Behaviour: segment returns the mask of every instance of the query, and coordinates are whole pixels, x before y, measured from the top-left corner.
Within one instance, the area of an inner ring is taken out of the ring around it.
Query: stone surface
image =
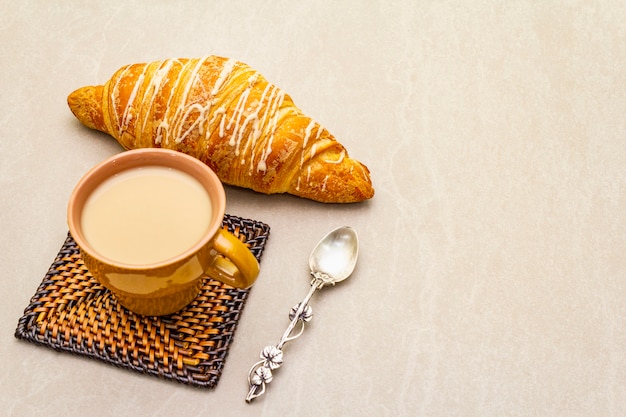
[[[261,2],[5,2],[0,20],[0,87],[0,210],[3,301],[0,305],[0,414],[6,416],[205,416],[399,416],[626,416],[626,301],[626,6],[620,1],[489,2],[481,1]],[[77,180],[93,165],[122,149],[108,136],[86,129],[73,118],[65,97],[78,86],[103,83],[118,67],[128,63],[209,54],[228,56],[248,63],[286,91],[303,110],[326,126],[371,171],[377,194],[371,202],[354,205],[325,205],[287,196],[268,196],[228,187],[227,213],[267,222],[272,227],[259,279],[248,300],[218,387],[212,391],[193,389],[18,341],[12,337],[17,322],[66,236],[66,203]],[[264,397],[246,405],[247,374],[263,347],[276,342],[288,323],[288,310],[308,292],[308,252],[327,231],[344,224],[357,228],[361,243],[359,262],[351,279],[312,298],[315,314],[301,338],[285,347],[284,362]]]

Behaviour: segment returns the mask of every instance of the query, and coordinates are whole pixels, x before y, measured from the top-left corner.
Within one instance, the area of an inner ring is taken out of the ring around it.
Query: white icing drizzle
[[[240,95],[232,116],[226,128],[230,130],[234,122],[235,126],[228,145],[235,147],[235,155],[238,156],[240,152],[239,149],[242,138],[245,131],[245,128],[250,119],[256,117],[255,113],[252,114],[245,118],[243,124],[241,124],[241,120],[244,115],[246,108],[246,106],[250,92],[256,80],[256,75],[249,78],[247,87]]]
[[[180,83],[182,79],[182,75],[184,72],[184,67],[190,64],[187,62],[179,72],[178,76],[174,82],[174,84],[171,89],[165,108],[166,112],[164,115],[163,119],[157,128],[155,142],[157,144],[161,144],[163,138],[165,138],[166,144],[168,141],[168,136],[167,134],[170,128],[170,124],[166,121],[169,120],[168,114],[169,114],[171,108],[171,104]],[[176,60],[176,62],[181,62]]]
[[[251,91],[258,79],[260,74],[256,73],[249,77],[247,89],[242,93],[227,127],[231,129],[233,122],[235,125],[229,144],[235,147],[235,153],[237,156],[246,154],[249,148],[251,153],[249,169],[249,174],[252,174],[253,166],[256,153],[256,149],[257,143],[263,131],[264,121],[267,115],[267,110],[264,114],[262,119],[260,116],[261,111],[268,108],[263,103],[268,92],[277,88],[268,82],[259,101],[255,101],[246,106]],[[246,129],[251,125],[252,131],[246,134]],[[244,156],[240,164],[245,165]],[[241,119],[246,113],[248,113],[241,123]],[[224,119],[221,120],[223,125]]]
[[[196,131],[203,137],[210,137],[212,130],[217,130],[221,139],[230,133],[228,144],[239,159],[239,164],[247,167],[250,176],[255,172],[268,172],[268,159],[273,151],[273,142],[282,118],[289,115],[291,110],[282,108],[286,93],[271,83],[267,82],[260,97],[252,91],[262,77],[255,71],[245,67],[241,70],[250,73],[244,89],[232,92],[239,97],[236,103],[217,106],[217,96],[229,83],[229,78],[238,65],[237,61],[229,59],[224,61],[220,73],[211,89],[209,99],[198,101],[192,91],[199,87],[198,78],[209,56],[196,60],[189,60],[184,63],[174,59],[162,61],[148,83],[147,72],[155,66],[146,65],[136,81],[125,108],[117,116],[120,136],[133,120],[133,107],[141,110],[141,114],[150,115],[165,85],[170,84],[171,88],[164,106],[165,112],[157,123],[154,134],[156,144],[173,142],[179,144]],[[307,159],[315,157],[318,147],[317,143],[324,129],[312,119],[304,129],[300,162],[301,169]],[[131,70],[128,66],[119,75],[111,91],[112,98],[118,97],[121,84]],[[306,177],[300,175],[295,189],[299,191]],[[311,166],[307,166],[306,182],[311,182]],[[141,88],[145,88],[138,108],[135,102],[140,94]],[[340,163],[345,157],[343,150],[338,160],[325,162]],[[173,78],[172,69],[177,65],[182,66]],[[147,128],[148,116],[142,122],[142,132]],[[326,189],[327,176],[321,188]]]
[[[118,124],[118,138],[120,137],[123,130],[123,120],[120,119],[120,115],[117,112],[117,104],[116,106],[117,97],[119,97],[119,86],[122,80],[130,70],[130,65],[128,65],[121,73],[117,78],[117,79],[111,90],[111,94],[110,98],[112,105],[113,112],[115,113],[115,118]],[[123,116],[126,112],[128,107],[128,103],[122,114]]]
[[[236,155],[239,155],[241,142],[244,136],[243,136],[248,125],[252,124],[252,131],[247,136],[247,140],[243,148],[242,153],[245,154],[249,148],[251,149],[250,172],[252,171],[252,166],[256,152],[255,153],[258,140],[261,137],[263,125],[259,116],[260,113],[263,108],[263,102],[268,91],[271,90],[277,90],[276,87],[268,83],[261,97],[260,101],[252,103],[248,110],[249,112],[240,128],[234,136],[236,137]],[[252,80],[248,88],[252,88],[257,79],[256,73],[250,80]]]
[[[209,125],[213,125],[218,117],[221,117],[219,125],[219,138],[223,138],[225,134],[225,118],[222,116],[226,114],[226,109],[222,106],[221,106],[213,112],[213,116],[209,123]]]
[[[305,133],[303,141],[301,157],[300,166],[300,170],[303,167],[305,158],[305,150],[309,140],[311,136],[312,130],[317,123],[318,126],[317,132],[313,141],[309,155],[309,159],[313,159],[315,156],[317,148],[317,142],[321,136],[323,129],[315,120],[311,120],[305,129]],[[310,173],[312,167],[308,166],[307,171],[307,184],[310,184]],[[300,183],[300,177],[298,180],[298,190]]]
[[[271,154],[272,150],[272,145],[275,134],[276,127],[279,116],[279,107],[283,104],[285,94],[283,90],[279,90],[278,94],[277,94],[271,109],[270,108],[271,119],[269,122],[269,129],[271,133],[267,142],[267,146],[263,151],[261,155],[261,159],[257,167],[257,171],[266,171],[267,167],[267,157]]]
[[[236,147],[235,154],[238,156],[240,152],[240,145],[243,138],[243,135],[248,124],[252,121],[253,127],[253,135],[254,137],[255,127],[259,128],[258,127],[258,118],[256,114],[252,113],[246,117],[241,127],[238,132],[234,137],[236,137]],[[244,150],[247,149],[250,144],[251,140],[247,140]]]
[[[188,60],[179,72],[170,92],[166,105],[167,113],[157,128],[156,133],[155,143],[160,144],[164,139],[167,144],[172,138],[177,145],[183,142],[196,128],[200,135],[204,136],[212,125],[216,122],[218,117],[222,116],[219,126],[220,130],[220,137],[225,136],[223,115],[227,112],[225,108],[221,107],[214,111],[212,119],[208,121],[214,101],[213,97],[218,94],[225,85],[237,62],[231,59],[225,61],[218,77],[211,91],[211,99],[201,102],[187,103],[192,89],[197,85],[197,79],[202,68],[209,56],[196,60]],[[160,89],[164,78],[169,72],[175,60],[167,60],[152,82],[153,100]],[[181,98],[174,109],[172,103],[177,95]],[[186,124],[192,115],[196,116],[192,124]]]
[[[187,130],[176,138],[176,144],[181,143],[193,130],[197,125],[200,136],[204,133],[203,123],[207,117],[204,115],[210,111],[210,104],[203,106],[197,103],[189,106],[181,117],[181,126],[183,126],[185,120],[196,110],[199,114],[195,121],[191,124]]]
[[[304,151],[307,145],[309,139],[311,135],[313,129],[316,123],[312,118],[311,120],[305,129],[305,132],[302,144],[302,150],[300,163],[300,167],[301,169],[304,163]],[[319,134],[319,130],[321,130],[322,129],[318,129],[318,136]]]
[[[271,103],[275,100],[278,90],[274,85],[268,83],[262,95],[259,107],[263,107],[262,104],[268,92],[271,92],[268,99],[268,103],[265,107],[266,110],[258,125],[257,124],[258,129],[255,133],[253,137],[254,143],[252,147],[252,156],[251,160],[250,173],[253,169],[252,165],[256,155],[256,142],[261,135],[262,131],[262,127],[267,126],[266,124],[270,111]],[[261,158],[257,165],[257,172],[265,172],[267,168],[266,165],[266,158],[265,151],[262,151]]]
[[[145,112],[146,115],[150,115],[153,106],[156,98],[162,87],[163,83],[166,78],[170,69],[173,64],[173,60],[166,60],[161,63],[161,67],[157,71],[151,79],[148,87],[144,93],[144,98],[141,105],[143,109],[144,103],[149,95],[149,103]],[[141,131],[145,132],[146,123],[151,117],[144,117]]]
[[[327,182],[329,178],[329,175],[327,174],[324,179],[322,183],[322,192],[325,192],[326,190]]]
[[[163,137],[162,132],[163,130],[167,131],[169,128],[169,124],[167,123],[163,120],[157,127],[156,135],[155,140],[155,144],[159,145],[162,143],[162,139]]]
[[[176,132],[175,137],[175,143],[180,144],[193,128],[198,124],[201,117],[198,117],[194,123],[184,132],[182,131],[187,118],[193,110],[199,110],[201,114],[205,111],[209,110],[211,103],[207,102],[205,106],[197,105],[186,106],[188,96],[194,84],[196,78],[202,66],[208,57],[204,57],[196,62],[196,64],[184,87],[182,94],[182,98],[180,101],[172,120],[174,123],[173,130]]]
[[[236,61],[232,59],[228,59],[224,64],[219,76],[211,92],[211,96],[217,95],[223,84],[233,70],[235,65],[236,65]]]

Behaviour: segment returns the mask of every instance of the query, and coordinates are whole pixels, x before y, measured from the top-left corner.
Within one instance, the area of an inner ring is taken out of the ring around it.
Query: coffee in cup
[[[68,223],[71,234],[81,251],[81,255],[90,273],[116,296],[120,303],[131,311],[146,315],[160,315],[169,314],[179,310],[191,302],[199,292],[205,274],[234,287],[247,288],[255,281],[259,271],[259,264],[247,247],[232,234],[221,228],[225,207],[225,194],[221,182],[212,170],[200,161],[182,153],[163,149],[151,148],[123,152],[97,165],[80,180],[73,192],[68,207]]]

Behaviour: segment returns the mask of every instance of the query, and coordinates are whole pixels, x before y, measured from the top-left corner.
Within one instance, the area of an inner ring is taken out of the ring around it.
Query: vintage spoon
[[[350,276],[354,269],[357,261],[359,245],[357,233],[353,228],[345,226],[335,229],[322,238],[311,253],[309,260],[309,265],[312,277],[311,287],[304,300],[293,307],[289,316],[291,322],[278,344],[265,347],[261,353],[261,361],[257,362],[250,370],[248,376],[249,391],[245,401],[249,403],[254,399],[264,394],[266,386],[273,378],[272,372],[281,366],[283,361],[283,354],[282,350],[285,343],[299,337],[304,330],[304,323],[310,321],[312,317],[312,310],[308,303],[315,291],[344,280]],[[300,328],[294,335],[290,334],[299,323]]]

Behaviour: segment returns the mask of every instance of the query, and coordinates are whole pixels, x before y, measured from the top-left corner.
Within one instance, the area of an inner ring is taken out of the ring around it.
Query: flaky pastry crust
[[[266,194],[287,193],[312,200],[329,203],[359,202],[373,197],[374,193],[368,168],[358,161],[350,158],[344,146],[316,121],[302,113],[287,94],[246,64],[227,58],[208,56],[200,59],[171,59],[142,64],[133,64],[122,67],[103,85],[81,87],[68,96],[68,105],[75,116],[86,126],[110,134],[126,149],[161,147],[183,152],[199,159],[212,168],[224,183],[247,188]]]

